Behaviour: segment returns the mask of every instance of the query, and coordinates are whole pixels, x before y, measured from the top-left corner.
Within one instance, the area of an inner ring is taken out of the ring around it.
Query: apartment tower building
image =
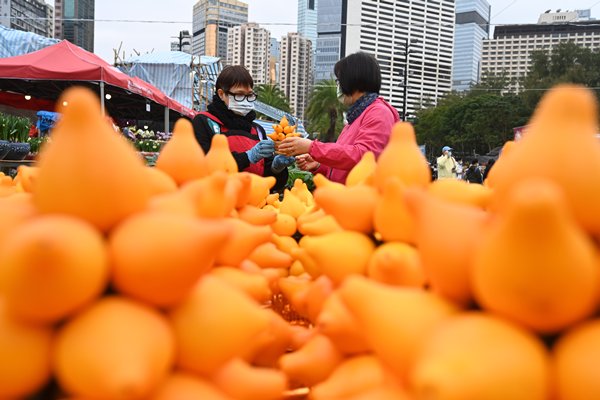
[[[342,0],[319,0],[317,14],[317,33],[315,57],[315,82],[334,78],[333,70],[336,62],[341,58],[342,36]]]
[[[248,5],[243,2],[235,0],[199,0],[193,7],[193,19],[192,23],[193,27],[192,40],[192,54],[198,56],[215,56],[225,60],[227,56],[227,43],[228,29],[248,22]]]
[[[308,104],[308,100],[312,86],[313,79],[312,58],[312,43],[307,39],[294,32],[282,37],[280,47],[280,63],[279,86],[288,98],[290,102],[290,106],[294,115],[301,119],[304,119],[304,111]]]
[[[373,54],[379,62],[382,70],[382,88],[380,93],[401,113],[405,103],[407,117],[414,115],[415,110],[436,104],[439,99],[451,90],[452,80],[452,61],[454,42],[455,10],[455,0],[430,1],[420,0],[397,1],[393,0],[342,0],[342,32],[341,57],[361,50]],[[407,95],[404,102],[405,87]]]
[[[531,65],[531,52],[538,50],[552,51],[559,43],[571,41],[580,46],[586,47],[596,51],[600,50],[600,25],[598,21],[592,20],[590,10],[563,11],[559,10],[553,13],[549,10],[540,16],[537,24],[502,25],[494,28],[494,37],[483,41],[483,49],[481,67],[482,74],[504,75],[515,83],[509,88],[519,91],[519,80],[526,76]]]
[[[230,28],[228,32],[226,65],[244,65],[253,78],[255,84],[265,84],[270,83],[270,63],[271,41],[270,32],[266,29],[261,27],[255,23],[242,24],[242,25]]]
[[[54,10],[52,6],[41,0],[0,0],[0,24],[8,28],[29,32],[48,37],[54,37]]]
[[[479,82],[480,78],[479,74],[484,40],[489,38],[491,7],[487,0],[456,0],[456,15],[455,38],[453,60],[452,83],[452,90],[459,91],[464,91],[469,89],[473,85]]]
[[[55,0],[55,38],[68,40],[76,45],[81,47],[90,52],[94,52],[94,34],[95,26],[94,22],[95,14],[95,0]]]

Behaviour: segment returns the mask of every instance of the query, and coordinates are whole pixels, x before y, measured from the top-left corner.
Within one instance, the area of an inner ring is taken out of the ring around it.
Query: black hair
[[[479,162],[478,158],[474,157],[476,158],[472,158],[470,162],[471,165],[478,164]]]
[[[234,65],[230,66],[227,66],[222,70],[217,79],[215,86],[215,93],[219,88],[226,92],[230,90],[233,86],[247,86],[253,88],[254,84],[253,80],[250,74],[244,66],[238,65]]]
[[[334,73],[338,80],[341,92],[346,95],[351,95],[357,92],[368,92],[379,93],[381,86],[381,71],[378,63],[374,56],[364,52],[357,52],[339,60],[334,67]]]

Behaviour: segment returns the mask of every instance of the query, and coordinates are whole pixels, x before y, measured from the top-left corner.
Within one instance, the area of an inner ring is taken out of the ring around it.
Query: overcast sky
[[[134,50],[143,53],[154,51],[164,51],[170,49],[171,36],[177,36],[180,30],[191,30],[192,10],[195,0],[96,0],[96,20],[151,21],[162,21],[161,23],[125,22],[96,22],[95,33],[95,53],[111,63],[114,61],[114,52],[122,43],[121,54],[125,51],[126,58],[130,57]],[[525,23],[536,23],[539,15],[548,9],[555,10],[559,8],[572,10],[592,8],[592,17],[600,18],[600,0],[488,0],[492,7],[492,24]],[[298,0],[247,0],[249,7],[249,21],[259,23],[271,31],[272,36],[279,39],[288,32],[292,32],[296,30]],[[47,0],[52,5],[55,0]]]

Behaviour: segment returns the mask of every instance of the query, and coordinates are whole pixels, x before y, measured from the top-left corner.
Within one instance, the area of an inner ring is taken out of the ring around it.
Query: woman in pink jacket
[[[344,183],[349,172],[360,160],[365,152],[372,151],[377,157],[388,143],[393,124],[399,121],[399,113],[378,94],[381,87],[381,73],[378,63],[374,57],[364,52],[359,52],[348,56],[337,62],[334,68],[338,89],[338,99],[349,107],[347,114],[347,123],[335,143],[326,143],[298,137],[285,139],[278,147],[279,152],[289,156],[297,156],[296,161],[299,168],[314,173],[321,173],[333,181]]]

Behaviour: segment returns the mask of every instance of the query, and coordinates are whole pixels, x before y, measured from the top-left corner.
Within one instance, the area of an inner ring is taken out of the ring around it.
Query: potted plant
[[[6,115],[0,113],[0,160],[4,159],[7,153],[10,151],[9,132],[10,127]]]
[[[30,153],[30,144],[26,142],[28,141],[31,123],[28,118],[13,116],[5,116],[5,127],[8,141],[10,142],[10,150],[4,157],[5,160],[18,161],[22,160]]]

